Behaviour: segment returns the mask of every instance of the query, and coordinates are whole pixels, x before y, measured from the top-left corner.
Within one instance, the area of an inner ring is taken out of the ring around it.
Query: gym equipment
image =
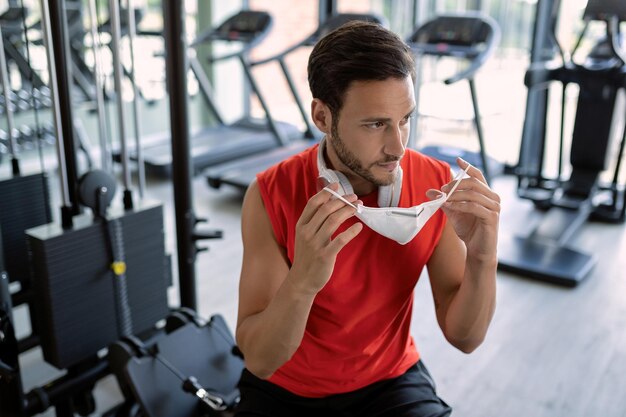
[[[34,286],[38,309],[42,348],[45,360],[58,368],[65,368],[77,363],[117,340],[121,335],[114,319],[116,314],[114,289],[112,285],[110,251],[106,243],[107,230],[87,216],[75,216],[73,229],[64,231],[59,225],[51,224],[27,230],[28,240],[32,254],[35,282]],[[118,223],[123,232],[122,244],[126,249],[126,273],[128,289],[128,301],[133,319],[132,334],[139,333],[151,329],[155,323],[167,314],[167,288],[170,280],[164,247],[162,206],[154,204],[144,204],[131,211],[111,211],[107,217],[108,221]]]
[[[483,132],[474,79],[476,73],[486,62],[493,53],[500,40],[500,30],[497,23],[490,17],[481,13],[468,12],[461,14],[442,15],[428,21],[416,29],[407,39],[407,43],[415,53],[419,65],[423,56],[444,57],[452,57],[468,63],[468,66],[450,77],[444,80],[445,85],[449,85],[462,80],[467,80],[469,86],[474,114],[474,119],[479,145],[479,155],[462,149],[439,146],[430,146],[422,148],[420,152],[449,163],[452,167],[456,167],[456,157],[460,156],[464,159],[482,170],[488,183],[497,174],[502,171],[502,165],[487,156],[484,143]],[[416,103],[419,104],[420,96],[420,84],[416,81]]]
[[[63,396],[73,396],[77,409],[81,409],[86,414],[90,412],[88,396],[82,396],[87,386],[103,376],[106,372],[106,364],[102,362],[89,364],[83,364],[82,375],[76,376],[76,369],[69,369],[64,376],[41,387],[36,388],[26,394],[21,383],[18,357],[20,349],[14,335],[11,319],[11,296],[9,292],[6,278],[3,275],[0,284],[0,319],[2,323],[3,337],[0,337],[0,352],[2,362],[6,377],[0,381],[0,407],[3,415],[16,416],[25,416],[43,412],[53,404],[57,409],[57,417],[72,415],[65,406],[73,400],[63,399]],[[42,0],[41,4],[42,14],[45,28],[44,32],[47,46],[48,64],[54,63],[54,56],[50,55],[51,48],[49,46],[51,37],[49,27],[50,18],[48,7],[49,2]],[[53,91],[54,104],[53,111],[56,130],[60,131],[58,120],[58,96],[56,92],[56,78],[54,74],[54,65],[50,65],[51,76],[50,80]],[[57,143],[61,143],[63,138],[60,134]],[[60,160],[60,166],[64,166],[64,161]],[[62,197],[67,197],[66,189]],[[58,149],[59,155],[63,153]]]
[[[40,326],[42,351],[46,361],[60,368],[72,367],[87,359],[122,336],[145,332],[153,328],[156,322],[167,315],[167,288],[169,284],[168,264],[164,247],[163,214],[162,205],[143,201],[136,206],[132,199],[124,130],[124,115],[121,109],[121,68],[119,52],[113,54],[116,96],[118,100],[120,135],[123,153],[123,209],[106,210],[113,196],[114,183],[104,171],[92,171],[82,177],[77,187],[82,203],[93,210],[94,218],[86,214],[74,216],[71,223],[66,225],[49,224],[28,230],[27,233],[34,273],[34,283],[38,309],[37,316]],[[110,0],[113,29],[113,45],[119,42],[119,13],[117,0]],[[118,290],[124,294],[125,303],[121,306],[115,301],[119,299]],[[132,322],[119,323],[119,316],[132,317]],[[78,337],[80,344],[73,343]]]
[[[620,181],[620,170],[626,138],[626,128],[623,132],[612,180],[609,184],[602,184],[598,176],[608,168],[611,133],[614,123],[616,102],[618,91],[626,89],[626,55],[620,42],[619,23],[626,20],[626,3],[609,0],[590,0],[584,13],[585,24],[576,46],[581,44],[590,21],[605,21],[607,37],[596,45],[583,63],[574,62],[577,46],[567,60],[555,37],[555,16],[544,36],[538,35],[540,29],[536,28],[531,65],[526,74],[525,83],[529,92],[519,161],[516,169],[519,197],[530,200],[539,208],[547,210],[541,222],[527,237],[502,238],[498,252],[500,269],[567,286],[575,286],[586,277],[595,264],[594,256],[569,247],[568,243],[588,219],[620,224],[625,218],[625,184]],[[548,87],[553,81],[562,83],[559,166],[557,177],[548,177],[544,172],[544,151],[546,144]],[[562,172],[566,88],[572,82],[580,87],[570,149],[571,175],[566,179]],[[537,59],[539,48],[555,50],[555,44],[561,55],[562,65]],[[538,21],[548,22],[550,10],[539,9]]]
[[[130,38],[139,35],[146,37],[151,37],[162,38],[162,31],[156,31],[136,30],[144,16],[144,11],[140,8],[136,8],[132,2],[120,2],[120,26],[121,30],[120,35],[122,38],[128,36],[129,38],[129,44],[133,43]],[[97,26],[97,32],[111,34],[112,23],[110,15],[107,20]],[[122,68],[124,76],[132,83],[134,76],[132,67],[128,69],[124,64]],[[141,89],[137,89],[138,97],[146,99]],[[112,42],[103,42],[101,38],[102,45],[106,45],[108,48],[112,48]],[[129,50],[131,57],[131,64],[134,65],[134,52]],[[147,104],[154,104],[154,100],[147,98]],[[129,49],[135,49],[132,45]],[[132,10],[132,16],[130,10]]]
[[[0,246],[0,402],[2,409],[2,415],[13,416],[18,416],[24,401],[18,356],[18,347],[13,322],[11,296],[9,290],[9,281],[2,262],[2,251]]]
[[[92,46],[92,50],[94,57],[94,79],[96,94],[96,103],[99,137],[101,153],[101,166],[104,171],[111,172],[111,152],[109,144],[109,136],[106,122],[104,88],[104,75],[103,75],[101,58],[99,50],[101,44],[101,40],[97,29],[98,25],[97,18],[97,9],[95,0],[89,0],[88,5],[88,13],[91,30]]]
[[[227,184],[236,187],[244,192],[257,174],[287,158],[300,152],[313,145],[322,138],[322,134],[312,124],[301,100],[285,61],[287,56],[297,50],[304,47],[312,47],[321,37],[349,21],[360,20],[375,22],[384,25],[385,21],[382,17],[370,14],[363,14],[345,13],[332,16],[327,19],[311,34],[299,42],[289,47],[280,53],[262,60],[249,63],[251,67],[262,65],[275,61],[279,63],[295,102],[301,114],[306,126],[305,137],[306,139],[292,142],[283,146],[255,155],[211,167],[207,169],[204,173],[210,186],[217,189],[223,184]]]
[[[135,334],[151,339],[155,322],[167,316],[168,265],[160,266],[159,257],[167,264],[164,253],[162,208],[143,201],[133,208],[108,208],[114,193],[115,181],[103,171],[92,171],[81,177],[75,186],[82,203],[92,209],[94,218],[84,214],[72,215],[63,146],[74,148],[73,143],[64,144],[60,120],[59,92],[54,71],[56,67],[51,44],[60,41],[51,35],[50,25],[64,24],[58,18],[51,22],[48,7],[63,9],[63,0],[41,0],[42,22],[50,67],[54,125],[59,137],[57,148],[59,160],[63,225],[50,224],[29,230],[27,234],[31,251],[38,309],[33,319],[42,326],[42,349],[46,360],[66,369],[63,376],[25,393],[21,384],[17,346],[10,318],[11,300],[5,276],[0,274],[0,403],[0,414],[15,417],[31,416],[55,407],[57,417],[72,417],[76,414],[90,415],[96,410],[92,392],[95,383],[110,373],[109,362],[97,353],[121,335],[132,340]],[[63,88],[70,88],[66,78]],[[124,202],[133,201],[125,195]],[[91,352],[84,348],[91,345]],[[125,276],[126,286],[121,281]]]
[[[109,348],[109,362],[125,397],[138,402],[145,416],[201,416],[206,411],[212,414],[236,405],[238,395],[236,386],[243,367],[243,361],[233,353],[234,341],[221,316],[215,316],[207,323],[201,322],[192,310],[184,308],[168,316],[165,327],[166,335],[157,339],[143,341],[133,337],[126,337]],[[191,203],[192,199],[191,176],[192,169],[187,118],[188,113],[186,91],[185,38],[180,34],[185,33],[183,4],[176,0],[165,0],[163,4],[167,58],[166,74],[168,81],[173,151],[175,203],[178,243],[181,300],[182,306],[195,308],[195,271],[193,266],[197,250],[195,243],[200,236],[194,229],[196,220]],[[131,404],[127,409],[134,410]]]
[[[8,128],[6,132],[6,146],[11,156],[12,168],[12,177],[0,181],[0,193],[3,197],[0,201],[0,225],[7,271],[11,280],[20,282],[20,296],[29,293],[30,279],[29,263],[24,231],[29,228],[50,222],[51,214],[47,178],[44,172],[28,175],[21,175],[17,141],[18,136],[22,136],[22,132],[15,128],[11,105],[5,107]],[[0,77],[3,89],[4,102],[9,104],[11,91],[9,85],[7,64],[3,44],[4,36],[0,36]]]
[[[126,14],[128,22],[129,50],[130,54],[131,66],[129,73],[129,78],[133,88],[133,112],[135,140],[135,151],[137,163],[138,183],[138,187],[140,198],[143,198],[145,191],[145,168],[141,143],[141,124],[138,105],[140,93],[135,77],[135,60],[134,47],[136,31],[135,12],[132,0],[127,0],[127,5]]]
[[[22,6],[18,7],[13,4],[15,2],[9,2],[9,7],[0,17],[0,26],[2,27],[3,41],[3,51],[9,59],[15,63],[21,75],[23,80],[29,80],[33,88],[42,88],[45,84],[32,68],[30,64],[30,60],[25,57],[20,51],[19,44],[21,41],[21,36],[24,31],[20,21],[26,13],[26,9]]]
[[[200,90],[208,106],[210,112],[216,121],[216,126],[197,130],[192,133],[191,153],[194,173],[198,173],[209,166],[243,157],[287,144],[291,139],[303,135],[295,126],[274,120],[250,70],[247,55],[269,32],[272,22],[271,16],[267,12],[245,10],[231,16],[218,26],[201,33],[189,47],[194,48],[206,43],[222,42],[241,46],[238,51],[219,56],[211,55],[208,62],[213,63],[233,58],[239,60],[252,90],[259,100],[266,115],[265,120],[245,118],[231,124],[225,124],[211,96],[210,81],[193,51],[187,56],[190,68],[199,82]],[[172,151],[168,135],[158,134],[144,138],[144,157],[146,172],[154,176],[169,177],[172,173]]]
[[[174,328],[154,343],[145,343],[136,338],[124,338],[109,348],[109,360],[121,387],[137,401],[146,417],[199,417],[221,411],[232,410],[239,401],[239,391],[237,385],[244,366],[243,361],[223,318],[219,315],[215,315],[206,323],[188,310],[174,313],[167,319],[166,328]]]
[[[191,152],[192,144],[190,137],[188,120],[187,74],[189,69],[187,63],[188,51],[185,36],[184,4],[175,0],[164,0],[163,5],[165,49],[167,53],[166,66],[166,75],[170,113],[170,132],[172,155],[172,180],[174,188],[174,201],[177,241],[179,284],[181,306],[197,310],[195,260],[198,253],[206,248],[198,247],[196,242],[206,239],[222,238],[222,230],[198,230],[197,225],[208,220],[196,217],[193,206],[193,191],[192,184],[194,159]]]
[[[121,33],[119,3],[113,0],[109,0],[109,9],[111,24],[111,32],[112,38],[111,43],[113,54],[113,65],[114,85],[117,104],[118,118],[118,124],[121,152],[122,175],[124,187],[124,207],[131,210],[133,205],[130,189],[131,180],[129,166],[129,157],[126,140],[124,106],[122,94],[122,75],[123,67],[121,62],[120,53]]]

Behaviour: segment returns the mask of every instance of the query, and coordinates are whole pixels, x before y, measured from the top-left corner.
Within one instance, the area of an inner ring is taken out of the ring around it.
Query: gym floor
[[[479,349],[469,356],[450,347],[437,326],[427,277],[423,275],[416,288],[412,332],[422,356],[438,384],[439,395],[455,408],[454,415],[468,417],[504,416],[511,417],[587,417],[591,416],[626,417],[626,311],[626,225],[586,224],[570,245],[596,255],[597,264],[588,278],[576,288],[565,288],[500,272],[498,276],[498,306],[487,338]],[[226,188],[215,190],[209,188],[201,176],[193,180],[196,214],[210,219],[209,227],[223,229],[224,239],[209,243],[210,251],[199,255],[197,266],[199,313],[205,317],[218,313],[223,315],[233,331],[236,323],[238,282],[242,250],[239,230],[242,196],[238,191]],[[510,176],[494,179],[493,187],[502,197],[501,235],[524,234],[539,217],[529,202],[520,201],[515,194],[516,180]],[[493,117],[486,124],[488,144],[497,156],[516,155],[518,141],[506,144],[498,138],[518,136],[509,117]],[[172,188],[170,182],[150,180],[147,198],[164,202],[167,248],[175,255],[175,238]],[[43,384],[59,372],[43,363],[38,348],[21,357],[25,388]],[[424,125],[423,135],[433,139],[453,140],[462,136],[467,142],[474,141],[471,125],[447,123],[445,129],[438,129],[433,121]],[[121,399],[113,378],[107,378],[100,383],[96,392],[99,411],[108,410]],[[178,304],[177,288],[171,288],[171,305]],[[24,311],[18,311],[18,328],[27,321]],[[53,177],[51,189],[56,192],[56,182]],[[43,416],[55,416],[51,410]]]

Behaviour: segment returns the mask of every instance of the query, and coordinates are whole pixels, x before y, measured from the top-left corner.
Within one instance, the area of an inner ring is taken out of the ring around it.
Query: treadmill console
[[[589,0],[584,13],[584,18],[591,20],[608,20],[613,16],[617,16],[620,22],[626,21],[626,1],[622,0]]]
[[[481,16],[468,16],[444,15],[434,19],[420,27],[407,41],[413,47],[428,55],[445,56],[454,56],[472,59],[482,52],[495,40],[493,36],[494,30]]]
[[[270,29],[272,18],[267,12],[257,11],[241,11],[228,19],[219,26],[213,33],[214,39],[227,40],[234,40],[244,42],[250,42],[266,33]]]
[[[419,43],[440,44],[440,43],[452,45],[467,46],[473,46],[477,44],[485,42],[488,34],[488,29],[481,20],[470,17],[449,17],[443,16],[434,21],[423,30],[416,33],[415,39],[412,40]]]
[[[316,41],[320,39],[341,26],[352,21],[365,21],[379,24],[384,26],[385,22],[382,17],[371,14],[342,13],[341,13],[327,18],[320,26],[312,37]]]

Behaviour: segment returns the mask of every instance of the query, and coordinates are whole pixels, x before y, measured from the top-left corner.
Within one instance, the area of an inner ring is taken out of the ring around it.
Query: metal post
[[[471,96],[474,112],[474,121],[477,133],[479,143],[481,160],[483,166],[483,170],[484,176],[488,184],[492,185],[491,180],[492,179],[488,159],[486,155],[485,149],[485,145],[483,137],[483,133],[482,124],[478,103],[474,80],[475,79],[471,78],[468,80],[470,89]]]
[[[195,310],[197,306],[195,269],[194,263],[196,253],[193,238],[195,222],[195,217],[192,206],[193,196],[191,184],[192,178],[192,163],[190,153],[190,138],[188,126],[187,83],[187,59],[186,55],[184,2],[177,0],[163,0],[163,7],[165,48],[166,52],[166,77],[169,96],[172,146],[172,163],[178,256],[178,265],[181,305]]]
[[[319,0],[319,13],[318,17],[319,21],[319,25],[323,24],[328,18],[333,16],[333,15],[337,14],[337,0]]]
[[[123,70],[120,57],[120,47],[121,31],[119,5],[119,0],[109,0],[110,20],[111,24],[112,46],[113,63],[114,85],[118,110],[118,118],[119,138],[121,150],[121,159],[123,175],[124,197],[123,195],[124,206],[126,210],[133,209],[133,204],[130,190],[131,178],[130,180],[129,158],[126,140],[124,106],[122,94],[122,76]]]
[[[138,174],[138,186],[140,198],[144,198],[145,188],[145,168],[141,144],[141,124],[138,105],[140,93],[136,83],[135,62],[134,46],[136,30],[135,15],[133,0],[127,0],[128,27],[129,29],[129,44],[131,63],[130,74],[130,78],[133,89],[133,110],[135,141],[135,152],[137,160]]]
[[[269,107],[260,92],[260,89],[250,69],[247,59],[241,53],[238,57],[250,86],[252,90],[255,94],[265,113],[267,122],[270,129],[278,141],[278,146],[286,146],[289,142],[272,117]]]
[[[542,88],[531,88],[528,92],[519,158],[517,166],[518,174],[525,178],[541,178],[543,169],[543,160],[547,121],[547,109],[549,97],[549,90]],[[533,31],[532,46],[530,60],[531,65],[535,63],[551,59],[554,55],[554,48],[552,48],[552,41],[551,28],[555,28],[559,8],[560,0],[540,0],[536,5],[536,11]]]
[[[61,191],[61,214],[62,226],[67,229],[72,227],[72,217],[74,213],[74,208],[71,203],[76,201],[72,192],[68,178],[68,173],[66,157],[65,129],[62,123],[60,111],[61,103],[59,92],[60,87],[57,82],[60,78],[57,75],[57,67],[56,52],[53,47],[53,42],[51,30],[51,15],[48,7],[50,3],[46,0],[40,0],[42,29],[47,59],[49,75],[50,80],[49,85],[52,102],[52,114],[56,137],[56,147],[58,162],[59,179]],[[62,65],[64,73],[65,87],[67,89],[68,74],[64,66]],[[74,140],[71,134],[69,139]],[[75,169],[75,159],[73,159],[74,167]]]
[[[315,138],[314,131],[312,124],[308,115],[303,106],[302,101],[300,97],[294,82],[292,78],[285,62],[284,57],[281,56],[278,60],[287,82],[290,90],[294,98],[300,112],[303,118],[306,128],[304,136],[313,139]]]
[[[20,175],[20,170],[18,160],[16,156],[17,148],[16,139],[14,135],[14,124],[12,104],[10,98],[10,94],[11,90],[9,81],[8,70],[4,48],[3,35],[0,27],[0,75],[4,98],[5,106],[5,112],[7,120],[8,140],[9,149],[12,159],[12,167],[13,175]]]
[[[78,215],[81,211],[77,196],[77,184],[78,178],[73,118],[73,111],[71,95],[71,81],[70,48],[67,33],[67,14],[64,0],[48,0],[47,2],[42,0],[42,9],[49,6],[49,24],[50,42],[54,56],[54,70],[56,77],[52,76],[52,67],[50,67],[51,83],[56,78],[58,101],[56,109],[60,120],[63,140],[67,180],[68,197],[72,215]]]
[[[88,11],[91,29],[92,43],[94,58],[94,73],[96,92],[99,136],[101,147],[101,168],[107,172],[111,172],[111,153],[108,144],[108,131],[106,122],[104,94],[104,87],[102,65],[99,49],[101,44],[98,28],[97,10],[96,5],[96,0],[89,0],[88,5]]]

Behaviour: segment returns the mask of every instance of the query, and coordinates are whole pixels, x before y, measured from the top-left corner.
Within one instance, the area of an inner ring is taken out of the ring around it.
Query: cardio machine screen
[[[584,15],[585,18],[590,18],[596,20],[605,20],[614,15],[618,16],[619,21],[626,21],[626,0],[589,0]]]

